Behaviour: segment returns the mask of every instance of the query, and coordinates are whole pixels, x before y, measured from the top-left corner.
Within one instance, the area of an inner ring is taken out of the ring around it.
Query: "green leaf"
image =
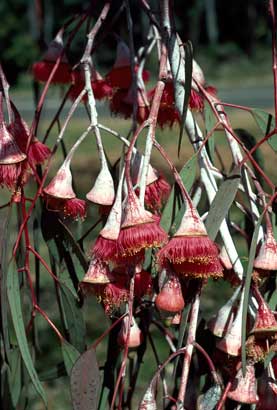
[[[81,352],[85,350],[85,335],[86,333],[85,324],[81,308],[77,304],[77,300],[72,294],[66,287],[62,286],[60,289],[61,298],[61,302],[63,314],[64,324],[69,337],[70,342],[74,345],[76,349]]]
[[[7,249],[9,244],[8,237],[9,225],[11,218],[11,207],[9,207],[6,218],[7,219],[3,220],[1,226],[3,227],[1,232],[0,249],[0,273],[1,301],[1,320],[3,340],[4,349],[8,359],[9,359],[10,344],[9,331],[8,311],[7,288],[8,263],[7,260]]]
[[[7,283],[7,287],[8,297],[11,313],[11,315],[16,335],[18,344],[24,363],[29,375],[32,382],[37,392],[43,400],[46,407],[47,407],[47,401],[45,393],[36,371],[34,367],[28,345],[23,318],[19,285],[18,274],[16,269],[11,269],[8,273]]]
[[[10,353],[9,358],[8,379],[9,389],[11,396],[12,402],[14,407],[16,407],[20,396],[22,384],[21,371],[21,356],[20,351],[16,346]]]
[[[105,385],[101,393],[101,397],[100,395],[98,410],[106,410],[107,407],[106,407],[108,399],[109,393],[110,393],[110,389],[108,389]]]
[[[181,203],[178,203],[177,198],[176,189],[176,185],[175,183],[172,189],[168,200],[164,208],[161,220],[161,225],[167,232],[169,231],[173,221],[181,206]],[[180,176],[187,190],[190,191],[195,179],[196,171],[197,157],[195,154],[184,166],[180,172]]]
[[[66,375],[66,371],[65,367],[64,362],[60,362],[55,366],[39,372],[39,377],[41,381],[50,381],[58,378],[62,376]]]
[[[275,126],[275,122],[274,118],[271,114],[259,109],[255,108],[251,109],[251,113],[255,120],[257,124],[263,133],[263,136],[265,136],[269,133],[274,130]],[[270,137],[267,141],[268,143],[275,152],[277,151],[277,136],[275,133],[274,135]]]
[[[216,118],[211,108],[209,103],[205,100],[204,111],[205,124],[206,130],[206,134],[207,134],[212,130],[216,123]],[[214,149],[215,145],[214,140],[214,136],[213,134],[209,137],[208,142],[208,149],[209,155],[212,161],[213,163],[214,161]]]
[[[233,202],[237,192],[241,177],[240,169],[236,167],[230,175],[221,184],[218,190],[214,199],[211,204],[209,212],[205,223],[208,234],[213,241],[215,239],[222,222],[229,210]]]
[[[248,264],[246,273],[245,278],[243,306],[242,321],[242,349],[241,353],[242,359],[242,368],[243,374],[245,377],[246,365],[246,349],[245,345],[246,339],[246,328],[247,316],[249,301],[249,296],[253,267],[255,257],[260,226],[264,216],[264,213],[262,213],[257,222],[253,235],[250,248]]]
[[[75,347],[65,340],[64,340],[61,345],[64,362],[67,374],[70,375],[71,373],[72,368],[76,361],[80,356],[80,353]]]
[[[180,324],[178,338],[176,350],[178,350],[182,347],[184,339],[184,337],[187,325],[189,313],[190,312],[191,304],[187,304],[184,309],[182,313],[181,323]],[[175,380],[176,374],[177,369],[180,358],[180,355],[176,357],[174,365],[173,375],[173,379]]]
[[[267,368],[269,364],[275,356],[276,354],[276,352],[272,351],[270,351],[265,358],[264,362],[264,366],[265,370]]]
[[[184,203],[183,203],[176,216],[174,219],[173,223],[170,230],[170,235],[174,235],[176,231],[177,231],[179,227],[185,212],[186,208],[186,204]]]
[[[77,361],[72,369],[70,381],[72,400],[74,410],[96,410],[98,406],[98,401],[100,389],[100,374],[94,349],[89,349],[81,355]]]
[[[217,407],[216,406],[220,399],[222,392],[220,385],[217,384],[208,389],[205,394],[204,394],[200,396],[199,397],[197,401],[197,410],[213,410]]]
[[[59,223],[62,229],[62,231],[64,235],[65,240],[70,247],[72,252],[77,258],[79,261],[85,273],[87,271],[89,264],[88,265],[88,260],[84,253],[81,249],[78,243],[74,238],[71,232],[65,224],[60,220],[59,219]]]
[[[182,112],[182,116],[180,125],[180,129],[178,145],[178,158],[180,154],[181,145],[183,136],[183,132],[186,118],[189,101],[191,92],[192,77],[193,63],[193,50],[192,43],[188,40],[184,47],[185,49],[185,92]]]

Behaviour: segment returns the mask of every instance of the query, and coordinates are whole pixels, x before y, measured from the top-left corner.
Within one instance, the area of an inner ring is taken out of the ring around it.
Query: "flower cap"
[[[86,195],[86,198],[90,201],[94,203],[107,206],[112,205],[114,201],[115,193],[113,179],[109,170],[107,166],[103,166],[100,171],[92,188]]]
[[[104,284],[111,283],[112,279],[111,272],[110,274],[109,267],[105,263],[100,260],[95,258],[91,260],[88,271],[86,273],[81,283],[96,284]]]
[[[61,166],[56,175],[51,181],[45,189],[44,187],[44,192],[48,195],[52,196],[56,198],[65,199],[72,199],[76,197],[76,195],[73,190],[72,183],[72,176],[70,168],[70,162],[67,161]]]
[[[265,270],[277,270],[277,243],[275,239],[271,230],[268,230],[267,233],[264,243],[262,244],[257,256],[254,261],[254,268]]]
[[[200,217],[196,209],[194,208],[192,209],[188,206],[181,221],[180,225],[178,229],[174,235],[174,237],[185,236],[207,236],[207,232],[205,226]]]
[[[156,222],[155,220],[150,212],[146,211],[140,203],[138,198],[133,192],[129,192],[124,204],[121,227],[126,228],[137,225]]]
[[[44,55],[43,56],[43,60],[46,61],[51,62],[55,62],[58,58],[62,52],[64,48],[63,37],[63,29],[61,29],[57,34],[53,40],[49,43],[48,48]],[[68,61],[66,55],[64,54],[61,60],[62,63],[68,63]]]
[[[117,52],[116,59],[114,63],[114,68],[118,68],[128,66],[130,66],[130,52],[129,48],[125,42],[121,40],[117,42]]]
[[[239,369],[235,378],[227,395],[227,397],[238,402],[242,403],[251,404],[255,404],[258,402],[259,398],[257,394],[257,382],[255,376],[255,370],[253,364],[248,363],[246,366],[246,373],[244,378],[243,375],[242,368]]]

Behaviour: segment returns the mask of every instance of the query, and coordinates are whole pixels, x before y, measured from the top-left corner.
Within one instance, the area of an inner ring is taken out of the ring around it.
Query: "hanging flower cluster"
[[[11,123],[7,124],[4,118],[2,93],[0,93],[0,186],[5,187],[12,191],[14,201],[20,201],[21,189],[26,183],[30,175],[34,175],[36,172],[36,166],[44,163],[49,157],[51,153],[50,149],[36,138],[32,136],[29,128],[27,124],[23,119],[13,103],[10,102],[11,105],[13,118]]]
[[[147,91],[145,85],[149,81],[150,77],[149,72],[136,62],[134,65],[134,73],[132,71],[130,50],[124,41],[119,40],[117,46],[117,52],[114,64],[111,70],[103,77],[95,68],[91,61],[91,84],[95,100],[109,99],[109,107],[112,114],[119,115],[126,119],[131,118],[133,114],[134,106],[137,106],[135,118],[137,122],[141,123],[147,119],[149,115],[149,109],[154,97],[155,91],[155,87]],[[64,47],[63,38],[63,30],[60,30],[49,46],[41,61],[35,63],[32,68],[34,77],[38,82],[46,82],[50,75],[58,58],[60,59],[59,65],[54,74],[52,79],[52,83],[59,84],[71,84],[68,97],[74,101],[85,87],[85,82],[83,70],[79,68],[75,69],[69,64]],[[164,89],[157,119],[157,123],[161,127],[167,126],[171,127],[176,123],[180,123],[180,116],[175,106],[174,87],[172,78],[170,74]],[[204,108],[204,98],[197,84],[198,82],[205,90],[212,97],[216,96],[216,89],[206,84],[205,78],[202,70],[195,60],[193,60],[193,74],[191,92],[189,103],[189,107],[193,110],[199,112],[203,112]],[[87,103],[87,95],[85,95],[82,100]]]

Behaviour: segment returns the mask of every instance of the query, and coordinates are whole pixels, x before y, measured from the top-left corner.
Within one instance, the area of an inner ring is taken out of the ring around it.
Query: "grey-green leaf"
[[[259,109],[255,108],[251,110],[251,113],[262,132],[263,133],[263,137],[269,133],[270,132],[274,130],[275,125],[274,121],[274,117],[271,114]],[[267,141],[268,143],[275,152],[277,152],[277,136],[275,133],[274,135],[270,137]]]
[[[77,304],[77,300],[70,291],[69,289],[64,286],[60,287],[61,302],[64,320],[64,324],[68,333],[70,342],[74,345],[77,350],[81,352],[85,350],[85,332],[86,334],[85,324],[81,308]]]
[[[62,349],[62,353],[66,370],[68,375],[70,375],[72,368],[78,358],[79,358],[80,354],[78,350],[72,345],[65,340],[62,343],[61,347]]]
[[[215,239],[221,224],[229,210],[233,202],[238,189],[241,177],[240,169],[236,167],[231,174],[225,180],[220,186],[218,191],[214,199],[211,204],[209,212],[205,223],[208,234],[213,241]]]
[[[259,229],[264,216],[264,214],[262,213],[256,224],[254,232],[252,238],[249,254],[249,258],[248,263],[245,279],[244,292],[243,306],[242,321],[242,347],[241,351],[242,359],[242,365],[243,375],[245,375],[246,367],[246,350],[245,346],[246,338],[246,328],[247,316],[249,301],[249,295],[252,275],[254,260],[256,252],[258,237],[259,233]]]
[[[176,205],[177,198],[176,197],[176,190],[174,185],[172,189],[168,200],[164,208],[161,220],[161,226],[168,232],[182,204]],[[193,184],[195,179],[196,171],[197,157],[193,156],[184,166],[179,173],[182,180],[188,192],[190,190]]]
[[[214,410],[220,398],[222,393],[221,388],[219,385],[215,385],[208,389],[205,394],[201,395],[198,399],[197,404],[197,410]]]
[[[72,401],[74,410],[96,410],[98,406],[98,402],[100,389],[100,374],[94,349],[89,349],[79,357],[72,369],[70,381],[71,389]]]
[[[13,405],[16,407],[20,396],[22,384],[21,371],[21,356],[20,351],[18,347],[14,347],[14,349],[10,351],[9,358],[8,378],[9,390],[10,392]]]
[[[178,156],[179,158],[184,128],[186,118],[189,101],[191,92],[192,77],[193,63],[193,50],[192,43],[188,40],[184,47],[185,49],[185,92],[183,105],[182,116],[181,120],[179,137],[178,146]]]
[[[7,290],[12,319],[16,335],[19,348],[25,365],[31,380],[37,392],[43,400],[46,407],[47,407],[47,401],[45,393],[36,371],[34,367],[28,345],[23,318],[19,285],[18,274],[15,268],[8,271],[7,286]]]
[[[205,124],[206,130],[206,134],[207,134],[212,130],[216,123],[217,122],[214,114],[209,103],[205,101],[204,110]],[[214,147],[215,145],[214,140],[214,136],[213,134],[209,137],[208,142],[208,148],[209,154],[211,158],[212,162],[214,162]]]

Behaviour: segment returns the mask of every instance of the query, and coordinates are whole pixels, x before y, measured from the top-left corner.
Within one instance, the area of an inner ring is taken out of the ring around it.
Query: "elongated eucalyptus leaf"
[[[198,398],[197,405],[197,410],[213,410],[217,407],[216,406],[220,399],[222,392],[221,387],[218,385],[214,385],[205,392],[206,393],[202,395]]]
[[[45,393],[36,371],[34,367],[33,363],[29,349],[26,335],[21,304],[21,299],[19,285],[18,274],[16,269],[10,269],[8,273],[7,283],[7,287],[8,297],[11,313],[11,315],[16,335],[18,344],[21,354],[23,360],[31,380],[38,394],[40,395],[44,402],[45,406],[47,406],[47,402]]]
[[[180,208],[175,218],[174,219],[173,223],[170,230],[170,234],[173,235],[177,231],[179,227],[186,209],[186,205],[187,204],[183,203]]]
[[[245,377],[246,367],[246,350],[245,346],[246,338],[246,332],[247,316],[249,301],[249,294],[250,288],[253,269],[254,260],[256,252],[258,238],[259,230],[264,214],[261,215],[256,224],[252,239],[249,253],[249,257],[247,269],[245,277],[244,293],[243,296],[244,297],[243,302],[242,325],[242,348],[241,352],[242,360],[242,368],[243,374]]]
[[[9,336],[8,313],[7,285],[7,275],[8,271],[7,254],[7,250],[9,242],[7,239],[8,235],[7,235],[9,228],[9,224],[11,217],[11,208],[9,208],[6,218],[3,222],[1,226],[0,245],[0,273],[1,303],[1,322],[2,328],[3,342],[5,353],[9,360],[10,343]]]
[[[60,362],[55,366],[39,372],[39,379],[42,381],[49,381],[54,380],[62,376],[66,375],[66,371],[65,367],[64,362]]]
[[[16,407],[20,396],[22,386],[21,369],[21,355],[20,350],[16,347],[15,346],[11,352],[10,353],[9,358],[8,379],[9,389],[12,401],[14,407]]]
[[[212,203],[205,223],[208,234],[213,241],[215,239],[221,224],[229,210],[229,209],[233,202],[238,189],[241,177],[240,170],[241,169],[235,168],[231,174],[225,180],[220,186],[218,191]]]
[[[182,201],[178,203],[177,198],[175,184],[172,189],[168,200],[166,204],[162,215],[161,222],[161,226],[168,232],[174,220],[176,215],[181,207]],[[191,188],[195,179],[196,171],[197,157],[193,156],[184,166],[180,172],[180,176],[188,192]]]
[[[185,51],[185,83],[184,88],[185,86],[185,92],[183,106],[181,121],[180,125],[180,129],[178,145],[178,156],[180,155],[180,151],[182,142],[183,134],[188,107],[191,91],[192,78],[193,60],[193,50],[192,43],[188,40],[184,47]]]
[[[67,374],[70,375],[72,368],[78,358],[79,358],[80,354],[78,350],[72,345],[65,340],[64,340],[61,345],[62,353],[66,370]]]
[[[62,229],[62,231],[64,235],[65,240],[69,245],[73,254],[76,256],[80,263],[85,273],[87,271],[88,267],[88,260],[84,253],[68,228],[60,219],[59,223]]]
[[[73,276],[76,276],[75,281],[76,288],[79,280],[83,274],[88,268],[88,261],[85,255],[77,242],[74,238],[68,227],[60,220],[56,214],[45,209],[43,209],[41,219],[41,228],[43,237],[47,244],[50,253],[57,263],[59,263],[64,260],[66,264],[70,265],[68,267]],[[74,265],[72,256],[75,256],[79,263],[82,268],[82,272],[78,272],[74,269]],[[77,273],[79,274],[80,278],[77,277]]]
[[[100,397],[99,402],[98,410],[106,410],[107,406],[107,403],[110,390],[105,386],[104,387]]]
[[[176,350],[178,350],[183,346],[184,342],[184,337],[187,325],[189,313],[190,312],[191,304],[187,304],[184,309],[182,313],[182,317],[179,330],[177,345]],[[179,356],[177,356],[174,363],[173,378],[175,381],[176,373],[177,369],[180,358],[180,354]]]
[[[85,348],[85,332],[86,334],[85,324],[82,312],[80,307],[77,303],[77,300],[72,294],[66,287],[62,286],[60,291],[61,297],[61,301],[64,319],[64,324],[69,337],[70,342],[72,343],[79,352],[83,352]]]
[[[215,125],[217,121],[216,120],[215,116],[208,102],[205,101],[204,110],[205,124],[206,130],[206,134],[208,134],[212,129]],[[214,140],[214,136],[213,134],[209,137],[208,142],[208,149],[211,160],[214,162],[214,150],[215,144]]]
[[[81,355],[74,365],[72,369],[70,380],[71,392],[73,406],[74,410],[97,410],[100,387],[100,374],[94,349],[90,349]]]
[[[269,353],[268,353],[264,361],[264,368],[266,369],[269,364],[276,355],[276,352],[272,351]]]
[[[262,130],[263,136],[267,135],[268,133],[274,130],[275,124],[274,118],[271,114],[259,109],[256,108],[251,110],[251,113],[260,129]],[[277,152],[277,135],[275,134],[267,140],[268,143],[275,152]]]

